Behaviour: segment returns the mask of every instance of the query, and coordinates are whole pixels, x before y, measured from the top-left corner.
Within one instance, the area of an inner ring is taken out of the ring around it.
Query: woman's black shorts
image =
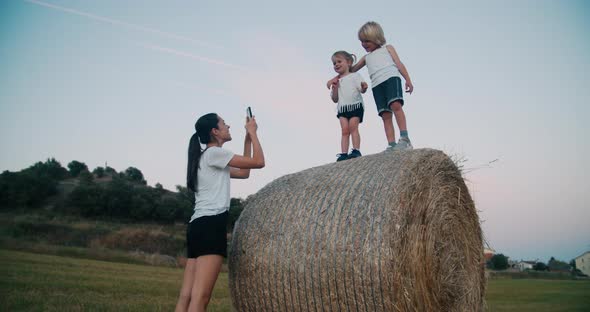
[[[188,224],[186,236],[187,244],[187,258],[196,258],[203,255],[222,255],[223,257],[227,257],[227,231],[228,211],[217,215],[199,217]]]

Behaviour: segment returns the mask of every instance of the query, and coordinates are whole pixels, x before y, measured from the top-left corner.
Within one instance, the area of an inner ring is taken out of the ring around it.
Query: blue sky
[[[357,2],[279,1],[35,1],[0,1],[0,170],[16,171],[52,156],[65,165],[72,160],[84,161],[91,169],[106,164],[120,171],[132,165],[142,170],[150,185],[160,182],[168,189],[184,183],[187,145],[196,117],[215,110],[230,124],[234,140],[224,146],[236,152],[242,151],[244,107],[251,105],[259,123],[259,131],[267,159],[267,168],[253,173],[250,180],[232,182],[232,197],[246,197],[281,175],[332,162],[339,151],[340,128],[324,82],[335,75],[329,58],[334,51],[343,49],[362,57],[365,53],[355,35],[362,24],[372,19],[383,26],[388,43],[393,44],[411,75],[416,90],[406,98],[407,126],[415,148],[437,148],[462,161],[466,180],[478,208],[486,239],[493,248],[515,259],[547,261],[551,256],[567,261],[590,249],[590,187],[588,182],[590,142],[586,137],[590,132],[584,116],[589,116],[590,29],[589,6],[585,1],[496,1],[490,4],[456,0],[448,3],[373,1],[368,9]],[[370,91],[365,94],[365,122],[360,126],[363,154],[380,153],[385,147],[385,138]],[[365,68],[360,73],[369,81]]]

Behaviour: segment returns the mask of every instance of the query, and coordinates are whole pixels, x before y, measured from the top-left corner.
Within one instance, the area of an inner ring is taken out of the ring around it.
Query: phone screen
[[[248,107],[247,110],[247,114],[248,118],[252,118],[252,112],[251,107]]]

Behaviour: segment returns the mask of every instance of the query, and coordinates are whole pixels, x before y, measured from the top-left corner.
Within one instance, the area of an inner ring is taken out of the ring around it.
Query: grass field
[[[0,273],[2,277],[0,284],[0,310],[7,311],[173,311],[182,280],[182,270],[180,269],[82,259],[0,250]],[[230,301],[227,274],[222,274],[218,280],[209,311],[230,311]]]
[[[80,259],[5,250],[0,250],[0,273],[2,277],[0,284],[0,306],[2,311],[173,311],[181,282],[182,270],[180,269]],[[550,280],[522,280],[499,279],[490,281],[488,286],[487,301],[489,311],[590,311],[590,281]],[[230,299],[228,287],[227,273],[222,273],[216,285],[209,311],[230,311]]]
[[[533,311],[537,312],[548,311],[556,312],[561,311],[590,311],[590,281],[558,280],[528,279],[494,279],[489,282],[486,297],[489,311]]]

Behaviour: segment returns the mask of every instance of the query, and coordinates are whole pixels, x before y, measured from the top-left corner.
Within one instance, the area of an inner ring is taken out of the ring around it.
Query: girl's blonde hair
[[[379,24],[373,21],[369,21],[360,28],[358,32],[358,36],[359,40],[365,40],[373,42],[378,45],[381,46],[385,45],[386,43],[383,30]]]
[[[341,51],[337,51],[332,55],[332,59],[333,58],[337,56],[341,56],[351,63],[351,67],[356,61],[356,56],[343,50],[339,50]]]

